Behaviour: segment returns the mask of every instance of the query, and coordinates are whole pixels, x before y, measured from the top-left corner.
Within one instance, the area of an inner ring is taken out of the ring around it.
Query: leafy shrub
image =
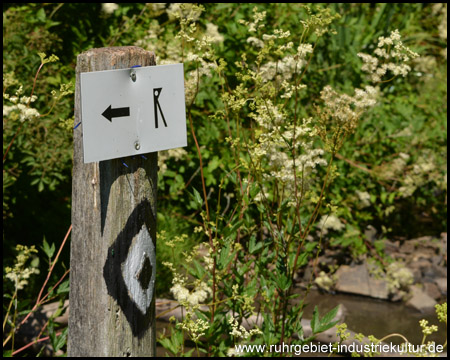
[[[302,338],[301,318],[304,302],[292,293],[295,278],[323,249],[339,248],[351,258],[374,251],[382,255],[382,239],[446,231],[446,17],[446,5],[410,4],[319,4],[311,8],[295,4],[183,4],[30,4],[4,6],[4,246],[9,266],[19,237],[29,245],[46,237],[55,243],[67,218],[50,227],[47,218],[68,217],[71,167],[72,96],[62,97],[74,82],[75,55],[89,48],[133,44],[155,52],[158,64],[184,62],[189,138],[189,147],[160,153],[160,159],[158,220],[161,243],[158,247],[158,270],[173,277],[172,285],[159,285],[158,292],[170,291],[188,310],[187,315],[161,344],[175,352],[184,352],[184,333],[189,334],[198,351],[224,356],[231,345],[255,338],[254,343],[276,344],[299,334],[298,344],[312,340]],[[315,334],[333,325],[333,311],[321,318],[317,311],[312,323]],[[241,323],[256,313],[265,319],[260,329],[242,331]],[[49,59],[37,53],[55,53],[62,63],[43,64]],[[378,231],[372,240],[364,232],[368,224]],[[197,248],[190,250],[197,243],[206,243],[207,253]],[[178,254],[184,254],[187,263],[177,264]],[[52,204],[48,213],[42,211],[42,203]],[[28,221],[27,230],[22,225],[24,216]],[[206,312],[197,305],[209,304]],[[52,342],[59,348],[56,336]]]

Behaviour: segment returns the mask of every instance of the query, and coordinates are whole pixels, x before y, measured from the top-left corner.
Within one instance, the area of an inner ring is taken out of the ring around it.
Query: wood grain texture
[[[133,300],[122,275],[127,256],[137,242],[153,241],[152,247],[140,244],[140,249],[156,249],[157,153],[99,162],[84,164],[83,159],[81,105],[80,88],[80,72],[86,72],[129,68],[135,65],[148,66],[156,64],[154,54],[137,47],[112,47],[88,50],[77,57],[75,103],[75,124],[81,123],[74,131],[74,148],[72,194],[72,220],[70,294],[70,305],[68,351],[68,356],[154,356],[156,347],[155,336],[155,294],[149,306],[148,301],[139,307]],[[137,275],[144,287],[152,286],[147,280],[155,270],[145,258],[136,260],[142,264]],[[142,307],[148,308],[143,315]]]

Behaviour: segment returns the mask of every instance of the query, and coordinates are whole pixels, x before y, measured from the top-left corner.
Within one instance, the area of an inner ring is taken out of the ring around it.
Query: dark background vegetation
[[[446,166],[447,160],[447,74],[446,41],[438,31],[443,15],[435,11],[432,4],[327,4],[342,17],[334,24],[338,35],[327,35],[317,45],[314,60],[307,71],[308,94],[301,99],[305,117],[324,85],[330,85],[342,91],[350,91],[365,82],[365,75],[360,71],[361,61],[355,53],[373,51],[378,36],[388,36],[391,31],[399,28],[405,43],[430,62],[421,62],[406,79],[397,79],[381,86],[383,93],[381,105],[370,111],[353,136],[346,143],[336,163],[341,176],[330,187],[329,198],[339,206],[338,215],[348,228],[335,236],[334,245],[348,249],[349,257],[367,252],[362,237],[367,225],[376,227],[378,239],[407,239],[446,232],[447,204]],[[102,12],[102,5],[97,3],[3,3],[3,74],[13,73],[18,85],[7,90],[12,95],[21,83],[25,94],[30,94],[36,72],[40,64],[38,52],[57,55],[61,61],[45,65],[39,76],[35,91],[39,98],[34,105],[43,115],[52,107],[51,90],[58,89],[61,83],[75,83],[76,55],[91,48],[132,45],[145,36],[150,25],[157,20],[167,32],[161,37],[169,39],[180,27],[163,12],[154,13],[142,3],[121,4],[110,16]],[[14,260],[16,244],[42,246],[44,238],[58,247],[71,223],[72,124],[74,95],[61,99],[49,115],[21,126],[18,120],[3,119],[3,154],[17,133],[3,166],[3,264],[11,266]],[[201,180],[198,174],[198,159],[192,137],[188,131],[187,156],[181,160],[167,159],[167,172],[159,176],[158,231],[165,230],[170,235],[191,231],[202,222],[193,200],[193,189],[201,190]],[[210,89],[217,85],[217,79],[211,78],[201,87],[193,109],[196,130],[205,163],[205,177],[208,190],[216,188],[222,176],[234,166],[234,159],[222,142],[227,133],[226,125],[210,120],[220,102]],[[228,62],[227,75],[230,88],[236,84],[236,49],[248,47],[246,33],[236,20],[250,18],[254,4],[205,4],[205,11],[198,22],[203,26],[214,22],[225,41],[216,47],[216,53]],[[304,15],[303,9],[294,4],[267,4],[257,6],[267,11],[267,28],[282,28],[294,34],[301,32],[299,21]],[[34,278],[23,296],[32,302],[46,276],[45,267],[42,263],[40,275]],[[69,246],[65,247],[62,257],[63,266],[53,274],[53,281],[57,280],[69,265]],[[367,192],[371,195],[370,207],[359,207],[356,191]],[[395,166],[400,153],[409,155],[406,165],[397,172]],[[201,233],[189,238],[189,246],[204,240]],[[416,188],[407,195],[404,186],[411,183],[413,177]],[[11,292],[12,285],[5,279],[3,292]],[[158,246],[158,256],[164,260],[164,244]],[[420,171],[422,163],[433,164],[431,170]],[[158,287],[160,293],[168,290],[167,283]],[[356,228],[358,235],[348,236]],[[209,207],[215,208],[213,196]]]

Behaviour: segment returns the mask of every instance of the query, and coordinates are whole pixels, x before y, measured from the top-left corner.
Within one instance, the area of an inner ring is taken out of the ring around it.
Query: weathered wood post
[[[88,163],[83,162],[83,139],[81,112],[80,73],[86,72],[130,68],[137,65],[146,66],[155,65],[155,55],[138,47],[114,47],[88,50],[77,57],[75,104],[75,124],[81,124],[74,129],[74,152],[72,198],[72,220],[69,329],[68,356],[155,356],[156,347],[155,334],[155,295],[153,290],[155,275],[157,162],[157,152],[139,156]],[[148,295],[151,286],[152,297]]]

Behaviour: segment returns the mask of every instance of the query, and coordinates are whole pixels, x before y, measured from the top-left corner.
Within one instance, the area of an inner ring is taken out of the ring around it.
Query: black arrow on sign
[[[105,118],[111,122],[113,117],[123,117],[130,116],[130,109],[129,107],[125,107],[112,109],[112,108],[111,104],[102,114]]]

